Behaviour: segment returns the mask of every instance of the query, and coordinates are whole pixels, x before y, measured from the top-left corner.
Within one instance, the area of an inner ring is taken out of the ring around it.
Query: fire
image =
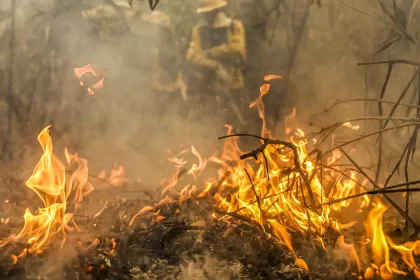
[[[384,279],[392,279],[394,274],[401,275],[406,275],[407,273],[398,269],[396,263],[390,260],[390,248],[391,248],[400,253],[403,260],[417,278],[420,278],[420,270],[414,259],[414,255],[418,255],[420,252],[420,240],[413,242],[410,241],[400,245],[396,244],[392,239],[384,234],[383,227],[383,216],[387,209],[387,208],[381,201],[369,212],[367,221],[365,224],[366,230],[370,239],[369,244],[371,248],[374,262],[365,272],[365,279],[374,279],[375,275],[379,275]]]
[[[167,159],[175,166],[175,171],[171,177],[162,181],[162,200],[152,206],[145,206],[130,219],[129,226],[133,227],[137,219],[152,218],[157,224],[166,218],[160,215],[159,207],[174,202],[182,203],[191,198],[207,199],[213,203],[214,209],[210,216],[230,224],[229,213],[241,216],[258,226],[263,237],[274,238],[291,252],[297,266],[305,271],[309,271],[308,265],[293,246],[292,236],[299,234],[310,236],[326,250],[323,238],[329,228],[341,233],[336,242],[335,255],[347,262],[347,270],[356,273],[360,279],[375,279],[379,276],[384,279],[390,279],[396,275],[407,275],[391,260],[390,249],[398,252],[407,266],[416,277],[420,278],[420,268],[414,260],[414,255],[420,254],[420,241],[398,244],[384,234],[383,217],[387,208],[380,200],[375,203],[366,195],[350,200],[344,200],[327,207],[327,203],[363,192],[368,181],[360,179],[355,171],[329,167],[339,162],[343,156],[340,150],[335,150],[321,161],[314,153],[308,152],[308,141],[304,132],[295,123],[296,109],[285,119],[288,141],[271,140],[273,134],[267,127],[264,111],[263,96],[269,93],[271,85],[267,83],[261,86],[259,95],[249,106],[257,108],[262,124],[261,135],[255,137],[261,140],[262,147],[248,154],[239,149],[237,136],[232,135],[233,127],[226,124],[227,134],[231,137],[226,137],[222,153],[206,158],[202,157],[194,146],[172,155]],[[36,193],[43,203],[43,207],[34,214],[26,208],[23,228],[19,234],[11,236],[0,244],[0,248],[11,242],[25,242],[29,245],[19,256],[11,255],[11,261],[16,264],[18,259],[28,254],[42,252],[47,248],[52,238],[61,236],[63,245],[69,233],[78,229],[73,220],[73,214],[81,205],[84,197],[94,189],[87,181],[88,173],[87,161],[65,150],[65,156],[69,166],[76,166],[68,177],[65,165],[53,154],[53,147],[48,126],[39,134],[38,139],[44,152],[31,177],[27,180],[26,185]],[[369,212],[365,224],[366,234],[353,244],[345,242],[342,231],[355,225],[356,221],[337,221],[334,214],[352,206],[363,209],[373,205]],[[104,171],[98,176],[116,187],[128,182],[124,174],[124,167],[120,166],[112,171],[109,178]],[[218,166],[217,176],[213,178],[201,178],[204,170],[211,164]],[[80,78],[87,73],[92,73],[97,76],[90,65],[75,69],[75,75]],[[111,239],[110,256],[116,252],[117,240]],[[267,81],[283,78],[277,75],[268,75],[263,79]],[[190,152],[194,159],[189,168],[186,154]],[[87,249],[97,246],[102,242],[96,238]],[[346,122],[343,126],[356,130],[360,127]],[[100,216],[108,206],[108,201],[94,217]],[[182,177],[191,176],[184,185]],[[373,263],[366,256],[369,252],[372,256]],[[177,193],[177,197],[173,199],[172,193]],[[315,144],[317,139],[311,139]],[[2,218],[2,223],[8,222]]]
[[[212,212],[212,217],[231,223],[227,216],[218,217],[220,213],[234,213],[252,220],[265,232],[271,234],[294,255],[296,265],[305,270],[309,270],[305,261],[299,257],[293,246],[292,237],[293,233],[309,234],[326,249],[322,241],[328,227],[339,232],[354,226],[356,221],[340,222],[330,216],[352,206],[358,207],[360,212],[372,203],[367,195],[351,200],[344,200],[326,207],[326,203],[363,192],[369,180],[360,180],[356,171],[340,169],[338,162],[344,157],[340,150],[335,150],[324,159],[327,164],[323,166],[307,149],[309,144],[304,132],[298,128],[295,119],[295,108],[286,119],[286,134],[289,138],[289,142],[278,141],[272,144],[267,144],[268,138],[272,139],[272,132],[267,129],[264,111],[263,96],[269,93],[271,84],[264,84],[260,89],[260,94],[249,106],[257,108],[259,115],[262,120],[261,141],[264,148],[248,155],[256,160],[240,160],[245,153],[238,147],[238,137],[232,136],[225,139],[223,152],[206,159],[202,158],[195,148],[191,146],[191,153],[199,160],[188,169],[188,162],[184,157],[187,150],[183,149],[178,155],[169,158],[176,168],[173,176],[163,183],[163,195],[178,189],[178,203],[192,197],[205,198],[212,200],[217,210]],[[362,278],[372,279],[379,275],[386,280],[397,274],[404,274],[390,258],[390,249],[398,251],[407,265],[415,275],[420,275],[420,271],[412,256],[420,253],[420,241],[398,245],[385,235],[382,225],[382,217],[387,208],[380,202],[369,212],[365,225],[367,234],[353,244],[345,242],[343,234],[337,239],[336,250],[347,263],[347,269]],[[201,188],[197,180],[199,174],[211,163],[219,166],[218,177],[202,179]],[[153,207],[143,209],[133,219],[143,216],[148,212],[153,213],[160,204],[169,203],[173,201],[167,197]],[[184,173],[192,176],[191,181],[182,187],[180,178]],[[374,262],[370,264],[365,256],[369,250],[372,254]],[[360,127],[347,122],[344,126],[356,130]],[[282,77],[274,75],[265,76],[265,81]],[[226,124],[227,135],[231,135],[232,127]],[[327,168],[336,164],[337,168]],[[317,139],[311,139],[315,144]]]
[[[258,154],[251,154],[257,161],[245,160],[239,160],[244,153],[239,147],[237,137],[230,137],[225,140],[223,152],[219,155],[214,155],[207,160],[202,158],[195,148],[191,146],[191,152],[197,159],[199,164],[193,163],[188,171],[188,162],[184,157],[186,150],[182,150],[178,155],[170,157],[169,161],[175,165],[176,171],[172,177],[164,181],[163,188],[163,196],[171,190],[178,190],[180,204],[190,197],[211,198],[220,212],[228,213],[232,212],[251,219],[265,231],[269,231],[295,255],[297,265],[302,268],[306,268],[306,263],[298,257],[293,247],[290,232],[310,233],[325,247],[322,240],[328,226],[339,231],[354,225],[355,221],[341,223],[330,218],[331,211],[338,211],[358,202],[360,207],[367,207],[370,199],[366,196],[350,201],[345,201],[326,207],[324,203],[361,192],[364,186],[358,182],[357,173],[353,171],[344,171],[337,169],[323,169],[323,178],[320,174],[321,166],[315,157],[311,157],[307,150],[308,143],[304,132],[298,128],[294,120],[296,113],[295,108],[286,119],[286,134],[289,138],[289,142],[281,142],[272,145],[264,144],[267,138],[271,138],[272,132],[268,130],[265,119],[263,97],[269,92],[271,85],[267,83],[260,86],[260,94],[249,106],[257,108],[259,116],[262,120],[261,139],[264,149]],[[198,188],[197,181],[198,176],[208,164],[215,164],[220,167],[217,178],[204,179],[202,187]],[[340,151],[334,151],[326,160],[330,165],[342,159],[342,155]],[[342,242],[342,247],[351,252],[353,261],[360,271],[360,263],[354,255],[354,248]],[[181,187],[180,176],[185,173],[191,175],[193,184],[189,183]],[[265,81],[282,78],[276,75],[267,75]],[[231,125],[226,125],[228,136],[232,133]],[[141,217],[146,209],[142,209],[134,218]],[[155,207],[150,207],[147,211],[155,211]]]
[[[70,176],[66,176],[66,170],[65,166],[56,156],[53,152],[53,147],[51,138],[49,134],[50,125],[38,135],[38,140],[44,152],[41,158],[35,168],[32,175],[26,182],[27,187],[33,190],[41,200],[44,207],[38,209],[34,214],[28,209],[25,211],[23,228],[19,234],[10,236],[7,240],[0,243],[0,247],[12,242],[26,242],[29,246],[19,257],[33,253],[39,253],[45,250],[48,246],[51,239],[56,236],[60,236],[63,239],[62,244],[63,245],[69,232],[73,231],[78,228],[74,223],[72,213],[77,210],[86,195],[94,189],[87,181],[88,172],[86,159],[79,158],[77,154],[71,154],[65,149],[65,156],[69,166],[75,165],[76,169],[72,172]]]
[[[125,175],[125,170],[124,166],[118,165],[118,166],[112,169],[107,179],[107,174],[105,171],[101,171],[97,177],[97,178],[105,181],[110,185],[114,187],[120,187],[129,182],[129,180]]]
[[[85,66],[80,68],[74,68],[74,72],[75,76],[79,79],[80,83],[80,85],[87,88],[88,94],[89,95],[93,95],[95,94],[95,90],[100,89],[102,89],[104,85],[104,78],[100,72],[99,71],[95,71],[91,65],[92,64],[89,64]],[[82,81],[82,77],[83,79],[84,77],[89,74],[93,75],[96,79],[96,81],[92,82],[88,82]]]

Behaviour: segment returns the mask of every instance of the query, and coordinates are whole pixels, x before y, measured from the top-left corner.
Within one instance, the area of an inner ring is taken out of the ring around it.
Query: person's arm
[[[232,34],[227,43],[213,48],[208,51],[210,57],[216,59],[220,59],[235,55],[244,63],[246,59],[246,50],[245,33],[245,29],[241,21],[235,21],[233,24],[233,29]]]
[[[215,60],[208,58],[204,51],[202,49],[201,45],[201,41],[199,31],[199,27],[194,27],[192,33],[191,41],[187,52],[187,60],[195,64],[214,69],[217,69],[219,63]]]

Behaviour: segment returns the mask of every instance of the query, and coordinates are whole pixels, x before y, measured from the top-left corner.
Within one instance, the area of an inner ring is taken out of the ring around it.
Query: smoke
[[[223,146],[217,138],[225,134],[224,122],[216,114],[204,117],[188,116],[194,99],[184,101],[180,93],[164,94],[153,89],[153,77],[158,59],[158,50],[163,48],[181,61],[180,70],[189,70],[184,60],[192,28],[200,18],[195,12],[198,0],[162,0],[157,9],[166,13],[171,19],[170,29],[176,38],[167,45],[161,43],[161,28],[144,20],[143,16],[150,13],[147,1],[133,0],[134,8],[116,8],[118,12],[107,18],[99,20],[82,15],[94,11],[101,5],[113,5],[107,0],[12,0],[3,0],[0,7],[0,91],[5,98],[0,101],[0,113],[3,117],[0,129],[1,140],[15,156],[0,168],[2,187],[0,191],[18,210],[3,211],[5,215],[19,217],[29,202],[32,194],[23,185],[42,153],[35,136],[47,125],[52,124],[52,135],[56,153],[61,157],[65,147],[89,160],[89,172],[95,176],[103,170],[108,172],[117,165],[124,166],[126,175],[131,181],[139,180],[156,188],[166,171],[166,149],[177,150],[181,144],[193,144],[204,158]],[[265,99],[268,119],[273,120],[278,110],[283,117],[296,107],[299,126],[306,132],[316,131],[337,121],[366,116],[377,116],[377,102],[366,105],[362,102],[341,104],[326,114],[324,109],[338,100],[361,98],[378,98],[387,72],[387,65],[375,66],[357,66],[358,62],[397,58],[418,61],[419,53],[416,48],[404,41],[377,55],[373,55],[387,38],[391,26],[374,17],[387,20],[374,1],[349,1],[321,0],[322,8],[312,5],[296,53],[296,57],[292,60],[300,24],[305,15],[305,1],[288,1],[276,8],[277,0],[228,0],[232,16],[244,22],[247,34],[248,62],[245,71],[247,90],[242,93],[250,100],[257,96],[266,74],[287,75],[291,59],[293,67],[289,77],[273,82],[271,91]],[[213,278],[230,279],[238,276],[239,270],[208,255],[184,268],[183,279],[203,279],[209,275]],[[384,146],[382,179],[384,179],[400,155],[408,137],[407,131],[388,135]],[[105,78],[104,88],[89,97],[72,70],[89,64],[102,72]],[[385,99],[396,100],[414,72],[407,66],[396,66],[392,75]],[[376,165],[376,138],[369,138],[364,144],[356,147],[354,157],[364,168]],[[377,129],[377,122],[357,122],[362,128],[358,131],[342,128],[336,132],[340,141]],[[411,6],[416,1],[400,0],[398,4],[407,14],[412,11],[408,27],[410,33],[418,23],[420,15]],[[10,90],[18,102],[14,105],[23,117],[13,116],[11,130],[8,117],[11,106],[6,97]],[[254,108],[249,110],[249,126],[244,132],[257,132],[261,123]],[[414,91],[410,90],[403,102],[414,102]],[[270,124],[279,136],[284,128]],[[407,109],[397,110],[398,116],[406,116]],[[389,112],[391,106],[386,104],[384,111]],[[13,88],[9,87],[12,72]],[[172,61],[167,61],[168,68],[172,66]],[[67,252],[70,258],[76,252]],[[412,110],[408,116],[413,116],[416,112]],[[412,175],[418,169],[413,166]],[[23,205],[15,206],[17,200]],[[17,7],[12,10],[13,1]],[[26,199],[20,199],[24,192]],[[50,259],[56,261],[56,254]],[[9,42],[14,38],[13,47]]]
[[[199,280],[204,279],[222,279],[220,280],[236,279],[240,277],[241,267],[239,264],[228,264],[228,262],[219,260],[211,255],[205,255],[197,258],[197,260],[189,263],[182,272],[179,279],[195,279]]]

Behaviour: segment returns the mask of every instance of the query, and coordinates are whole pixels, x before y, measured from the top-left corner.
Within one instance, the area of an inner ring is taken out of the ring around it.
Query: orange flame
[[[365,278],[371,278],[378,274],[385,279],[392,279],[392,273],[403,275],[407,274],[405,272],[398,270],[396,264],[390,261],[389,247],[387,242],[387,238],[384,233],[383,228],[383,216],[387,209],[387,207],[380,202],[371,210],[368,215],[367,221],[365,224],[366,231],[368,236],[371,241],[370,243],[374,262],[374,266],[372,265],[372,270],[367,270],[365,274]],[[379,270],[377,269],[379,266]]]
[[[323,165],[307,151],[307,140],[305,134],[295,123],[296,110],[295,107],[286,119],[286,134],[289,138],[289,142],[282,145],[267,145],[256,157],[256,161],[239,159],[245,153],[238,147],[238,137],[230,137],[225,140],[222,153],[214,155],[207,159],[203,158],[193,146],[190,151],[198,160],[198,164],[193,164],[185,176],[192,176],[190,183],[180,186],[181,166],[187,170],[188,162],[179,156],[186,153],[186,149],[169,159],[176,167],[174,175],[168,180],[164,180],[162,196],[167,196],[153,207],[147,206],[134,216],[130,224],[138,217],[145,217],[158,214],[148,214],[161,205],[174,201],[168,196],[168,190],[180,190],[177,200],[181,203],[192,196],[211,200],[219,211],[213,211],[211,216],[217,220],[217,212],[234,213],[247,218],[260,225],[260,228],[273,234],[295,257],[295,264],[305,270],[309,270],[306,262],[298,256],[293,246],[290,231],[300,232],[306,235],[309,233],[326,249],[322,238],[328,227],[339,232],[355,225],[355,221],[339,221],[329,216],[356,203],[361,210],[371,204],[370,198],[365,195],[361,197],[327,206],[326,203],[363,192],[367,182],[366,178],[361,184],[356,172],[342,168],[338,164],[343,157],[342,152],[336,149],[325,158],[327,165]],[[390,279],[396,274],[404,275],[406,273],[398,269],[395,263],[390,260],[390,248],[399,252],[403,260],[416,276],[420,274],[419,266],[415,263],[414,256],[420,253],[420,241],[397,245],[383,233],[382,220],[386,207],[379,202],[369,213],[365,225],[367,234],[357,243],[360,254],[358,255],[354,244],[345,244],[343,234],[338,238],[336,244],[341,257],[347,261],[347,270],[356,269],[359,278],[371,279],[379,275],[384,279]],[[261,138],[271,138],[271,131],[267,130],[262,97],[270,91],[270,84],[261,85],[259,96],[249,106],[257,107],[262,123]],[[201,180],[202,186],[198,185],[198,178],[207,165],[207,161],[219,165],[218,177]],[[362,267],[369,263],[366,252],[371,249],[374,262],[368,266],[362,276]],[[231,224],[233,220],[224,214],[219,220]],[[274,75],[267,75],[265,81],[282,77]],[[227,135],[232,135],[232,127],[226,124]],[[355,130],[359,127],[348,123],[344,125]],[[334,147],[334,135],[331,141]],[[309,201],[310,191],[313,197]]]
[[[256,106],[259,114],[259,116],[262,120],[262,129],[261,136],[264,137],[271,137],[271,133],[267,130],[266,117],[265,119],[264,108],[264,104],[262,100],[262,97],[268,93],[272,85],[268,84],[263,84],[260,88],[260,93],[258,97],[248,106],[251,108],[255,106]]]
[[[74,73],[76,77],[80,80],[80,85],[84,87],[84,84],[80,79],[85,75],[90,73],[94,75],[95,77],[99,79],[98,81],[93,84],[89,85],[87,85],[88,95],[94,95],[95,91],[93,90],[102,89],[104,85],[104,78],[99,72],[94,70],[91,64],[87,64],[86,66],[79,68],[74,68]]]
[[[69,225],[74,215],[67,210],[76,210],[82,201],[84,196],[91,192],[93,188],[87,181],[87,161],[78,157],[77,154],[73,155],[66,150],[65,151],[66,158],[69,165],[76,164],[78,168],[67,178],[64,164],[57,158],[53,152],[53,147],[51,138],[49,134],[50,125],[38,135],[38,140],[44,152],[40,160],[36,166],[32,175],[26,182],[27,187],[31,189],[36,193],[43,203],[44,207],[40,209],[33,215],[30,210],[26,209],[24,217],[24,224],[23,228],[19,234],[10,236],[6,241],[0,243],[0,247],[5,245],[10,242],[23,241],[28,243],[29,248],[18,257],[22,257],[28,253],[35,253],[42,252],[48,245],[50,240],[55,236],[61,235],[64,242],[68,233],[75,229]]]
[[[298,259],[291,242],[289,230],[298,231],[302,233],[311,232],[317,236],[317,240],[325,247],[320,236],[325,233],[326,227],[331,226],[337,230],[353,226],[355,222],[341,223],[331,220],[329,216],[331,210],[339,210],[350,205],[347,201],[328,207],[322,207],[320,214],[307,206],[308,187],[312,190],[316,205],[356,193],[360,191],[355,172],[332,170],[322,171],[334,186],[334,190],[329,190],[322,185],[317,162],[309,157],[306,146],[307,142],[304,132],[294,125],[294,119],[296,115],[296,108],[286,119],[286,131],[289,135],[291,143],[295,146],[297,150],[292,150],[283,145],[268,145],[262,153],[257,158],[257,166],[247,161],[238,160],[243,153],[239,147],[237,137],[228,138],[224,143],[224,149],[220,156],[216,155],[209,158],[208,162],[216,163],[221,167],[218,171],[219,178],[211,178],[204,181],[203,189],[197,192],[199,197],[212,197],[219,208],[225,212],[234,212],[253,220],[266,229],[269,224],[273,233],[290,251],[294,253],[298,263],[303,267],[303,262]],[[270,91],[270,84],[264,84],[260,89],[260,94],[249,106],[257,107],[262,123],[261,137],[271,137],[271,133],[266,126],[262,97]],[[185,166],[187,162],[179,158],[171,158],[177,169],[174,175],[166,184],[163,194],[177,185],[180,171],[179,165]],[[188,173],[197,179],[196,171],[201,173],[204,168],[206,160],[202,158],[196,150],[192,148],[192,152],[199,160],[199,164],[194,164]],[[192,189],[197,186],[188,184],[180,188],[179,203],[194,195]],[[335,162],[342,157],[340,151],[335,151],[326,162]],[[368,205],[366,196],[360,199],[364,208]],[[225,124],[229,136],[232,132],[232,127]],[[301,174],[296,170],[296,164],[300,164]],[[278,77],[268,75],[265,80],[273,79]],[[311,178],[304,182],[303,177]]]
[[[97,178],[105,181],[109,184],[114,187],[120,187],[129,182],[129,180],[125,175],[125,170],[124,166],[119,165],[118,167],[112,169],[108,178],[107,179],[107,174],[105,171],[101,171],[97,177]]]
[[[283,77],[279,75],[278,75],[270,74],[272,75],[267,75],[264,77],[264,81],[269,81],[275,79],[282,79]]]

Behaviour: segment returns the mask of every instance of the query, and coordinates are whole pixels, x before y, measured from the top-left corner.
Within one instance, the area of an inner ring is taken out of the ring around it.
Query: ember
[[[75,76],[78,78],[82,87],[86,87],[88,92],[88,95],[93,95],[95,94],[95,90],[100,89],[102,89],[104,85],[104,78],[100,72],[99,71],[95,71],[91,65],[92,64],[89,64],[81,68],[75,68],[74,71]],[[94,79],[88,75],[93,75]]]

